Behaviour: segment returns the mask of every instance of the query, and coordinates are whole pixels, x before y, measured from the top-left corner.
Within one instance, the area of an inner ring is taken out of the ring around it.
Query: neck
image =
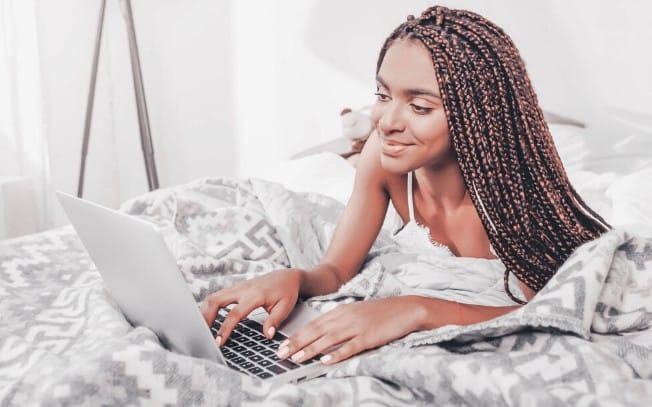
[[[467,191],[457,160],[444,166],[433,167],[425,166],[414,171],[414,175],[417,180],[418,188],[423,199],[428,200],[435,208],[439,208],[445,212],[450,212],[459,208],[468,198]]]

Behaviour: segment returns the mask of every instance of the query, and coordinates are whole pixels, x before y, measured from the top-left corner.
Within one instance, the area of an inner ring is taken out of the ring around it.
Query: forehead
[[[392,88],[399,88],[403,89],[414,88],[419,88],[435,90],[437,94],[439,89],[437,84],[434,67],[430,51],[419,41],[402,39],[395,42],[388,48],[378,73],[379,77]]]

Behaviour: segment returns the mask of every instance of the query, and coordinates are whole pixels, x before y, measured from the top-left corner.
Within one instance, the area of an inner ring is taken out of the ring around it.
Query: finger
[[[280,344],[277,354],[278,358],[284,358],[294,354],[323,336],[327,332],[341,332],[342,327],[338,327],[337,321],[331,318],[331,313],[329,312],[312,321],[286,340],[286,341]]]
[[[227,341],[231,333],[237,324],[256,308],[260,305],[254,303],[242,304],[242,303],[233,307],[228,313],[223,323],[222,323],[215,341],[220,347]]]
[[[238,302],[238,296],[234,290],[229,289],[225,289],[209,295],[200,303],[200,310],[205,320],[210,327],[216,319],[219,309],[231,304]]]
[[[340,347],[336,349],[321,357],[320,361],[325,364],[329,365],[337,363],[361,352],[369,348],[363,344],[359,338],[355,338],[346,342]]]
[[[277,328],[287,317],[293,308],[295,304],[292,304],[292,300],[281,299],[274,306],[267,310],[269,315],[263,325],[263,333],[266,337],[270,339],[274,337]]]
[[[310,344],[292,354],[290,357],[295,363],[301,363],[337,346],[352,338],[354,336],[345,334],[341,333],[327,333],[322,336]]]

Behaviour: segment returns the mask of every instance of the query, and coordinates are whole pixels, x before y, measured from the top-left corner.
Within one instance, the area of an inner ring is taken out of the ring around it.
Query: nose
[[[399,104],[392,101],[384,104],[379,108],[378,127],[384,134],[390,134],[394,132],[399,132],[404,130],[405,124]]]

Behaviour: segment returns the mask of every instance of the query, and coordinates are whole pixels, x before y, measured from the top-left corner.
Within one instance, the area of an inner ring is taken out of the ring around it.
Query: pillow
[[[550,131],[563,163],[567,170],[579,169],[596,173],[613,172],[624,175],[652,166],[652,135],[626,126],[612,126],[601,128],[582,128],[574,126],[555,124],[549,124]]]
[[[587,141],[586,132],[583,128],[571,125],[555,124],[549,124],[548,126],[554,142],[563,164],[567,171],[577,170],[585,168],[587,162],[589,158],[589,150]]]
[[[348,200],[352,191],[355,174],[355,169],[341,156],[332,152],[324,151],[292,160],[280,162],[265,169],[264,173],[252,175],[268,180],[282,184],[289,189],[298,192],[317,192],[331,197],[345,204]]]
[[[614,227],[624,227],[645,234],[652,226],[652,188],[643,188],[652,176],[652,141],[628,132],[628,130],[621,128],[613,131],[626,136],[622,137],[615,137],[619,142],[610,144],[605,135],[588,128],[556,124],[549,124],[550,131],[571,183],[590,207],[602,216]],[[650,143],[650,147],[644,147],[646,142]]]
[[[611,222],[613,227],[623,227],[648,236],[652,237],[652,187],[649,180],[652,179],[652,166],[618,178],[606,189],[606,196],[610,198],[612,202],[612,215]]]

